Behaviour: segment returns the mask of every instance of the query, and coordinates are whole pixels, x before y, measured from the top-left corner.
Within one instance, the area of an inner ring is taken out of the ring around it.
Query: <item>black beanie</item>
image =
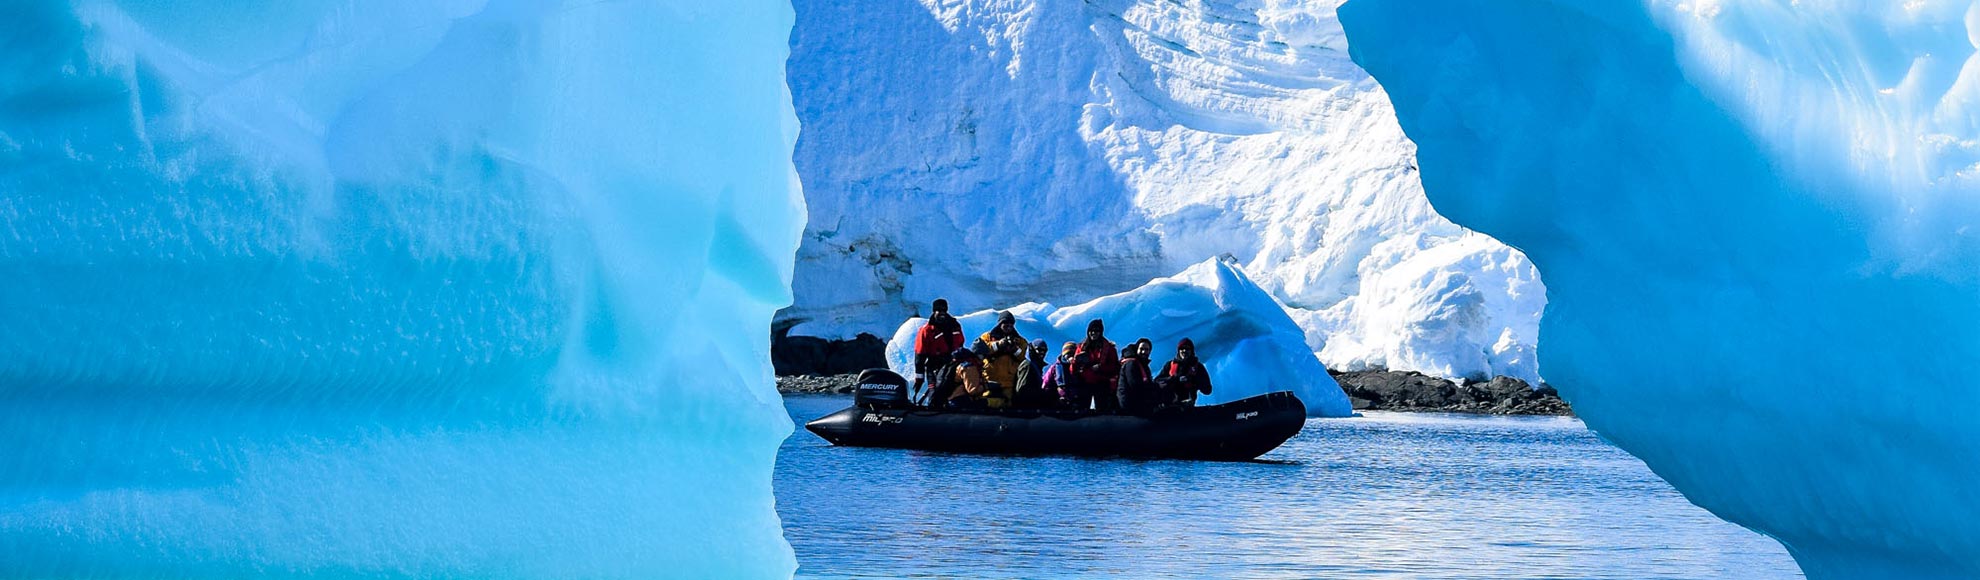
[[[1099,319],[1095,319],[1090,321],[1087,327],[1088,332],[1104,331],[1103,321]]]
[[[1007,311],[1003,311],[998,314],[998,319],[999,323],[1010,322],[1014,323],[1015,321],[1014,315]]]
[[[938,298],[933,301],[932,308],[934,312],[948,312],[948,303],[946,299]]]

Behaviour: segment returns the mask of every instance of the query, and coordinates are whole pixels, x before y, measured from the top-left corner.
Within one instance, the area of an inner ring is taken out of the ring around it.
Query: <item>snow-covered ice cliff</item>
[[[0,10],[0,370],[0,577],[780,577],[796,567],[771,504],[773,455],[791,426],[771,383],[765,334],[775,309],[784,305],[803,213],[790,160],[797,127],[783,79],[793,10],[782,0],[596,2],[541,0],[193,2],[10,0]]]
[[[1537,381],[1534,347],[1545,292],[1525,256],[1484,236],[1465,231],[1438,216],[1423,198],[1412,154],[1381,88],[1351,61],[1331,1],[1176,2],[1165,0],[1038,1],[1034,0],[798,0],[789,83],[804,127],[794,159],[805,184],[810,216],[797,266],[793,333],[839,338],[893,327],[935,297],[947,297],[961,309],[991,308],[1031,301],[1076,302],[1127,290],[1211,257],[1231,254],[1292,313],[1323,360],[1338,368],[1382,367],[1472,378],[1501,374]]]
[[[1548,375],[1592,428],[1642,459],[1701,507],[1782,540],[1812,578],[1973,578],[1980,569],[1980,342],[1980,4],[1968,1],[1866,2],[1768,0],[1587,2],[1574,0],[1353,0],[1341,10],[1356,56],[1386,87],[1419,154],[1424,186],[1442,214],[1523,249],[1546,277],[1549,293],[1541,358]]]
[[[1062,308],[1046,303],[1026,303],[1009,308],[1021,336],[1047,341],[1049,356],[1056,358],[1063,343],[1082,341],[1089,321],[1104,320],[1108,339],[1123,347],[1143,337],[1152,340],[1156,368],[1173,356],[1179,339],[1191,338],[1212,377],[1213,393],[1200,399],[1201,404],[1215,404],[1278,391],[1291,391],[1301,399],[1311,416],[1342,417],[1353,413],[1346,395],[1304,344],[1303,333],[1269,294],[1249,279],[1238,265],[1212,258],[1172,276],[1154,280],[1137,289]],[[903,376],[913,377],[914,339],[927,319],[913,318],[898,326],[887,346],[888,364]],[[994,327],[998,310],[988,309],[957,317],[970,341]]]

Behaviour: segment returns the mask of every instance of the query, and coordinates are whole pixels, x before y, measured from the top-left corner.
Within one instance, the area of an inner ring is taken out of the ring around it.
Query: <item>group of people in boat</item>
[[[996,326],[979,336],[967,348],[961,324],[949,314],[946,299],[934,300],[930,317],[915,337],[915,368],[924,398],[918,402],[932,408],[1052,409],[1098,410],[1104,412],[1147,413],[1163,407],[1193,407],[1198,395],[1212,393],[1208,371],[1196,357],[1194,344],[1187,338],[1180,339],[1173,359],[1151,374],[1152,342],[1144,337],[1119,350],[1104,334],[1103,320],[1090,320],[1084,341],[1063,343],[1056,358],[1049,358],[1045,340],[1026,340],[1016,329],[1014,315],[1000,311]]]

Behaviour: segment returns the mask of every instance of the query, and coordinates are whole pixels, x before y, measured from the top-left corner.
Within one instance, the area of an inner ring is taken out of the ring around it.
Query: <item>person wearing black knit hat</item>
[[[1103,321],[1095,319],[1088,323],[1086,339],[1079,346],[1072,365],[1072,378],[1078,380],[1080,399],[1091,400],[1094,408],[1110,412],[1118,409],[1119,405],[1113,388],[1120,371],[1120,359],[1115,345],[1105,338]],[[1083,401],[1075,401],[1076,408],[1084,408]]]
[[[915,380],[917,391],[925,386],[932,387],[934,381],[927,380],[930,375],[939,372],[951,364],[952,353],[964,346],[965,336],[959,322],[949,314],[947,300],[938,298],[933,301],[931,313],[928,320],[917,334],[915,345]],[[940,407],[944,401],[930,398],[927,402],[932,407]]]
[[[1185,407],[1195,406],[1198,394],[1210,394],[1213,390],[1207,370],[1197,357],[1193,341],[1187,337],[1179,341],[1175,358],[1166,364],[1156,380],[1165,392],[1169,403]]]
[[[1152,344],[1148,339],[1143,338],[1123,349],[1121,357],[1121,368],[1117,381],[1115,393],[1119,400],[1121,409],[1125,412],[1139,414],[1151,412],[1162,402],[1150,371],[1149,355],[1152,350]]]
[[[983,358],[983,371],[987,379],[993,383],[992,388],[996,393],[984,402],[992,408],[1003,408],[1010,402],[1016,389],[1019,368],[1025,359],[1028,343],[1015,329],[1015,316],[1009,311],[998,312],[996,326],[978,337],[970,348]]]
[[[1048,387],[1044,381],[1044,377],[1053,365],[1051,359],[1047,357],[1048,344],[1043,339],[1033,339],[1029,345],[1027,356],[1019,365],[1016,392],[1012,402],[1014,407],[1026,409],[1038,409],[1055,408],[1059,406],[1059,399],[1056,387]]]

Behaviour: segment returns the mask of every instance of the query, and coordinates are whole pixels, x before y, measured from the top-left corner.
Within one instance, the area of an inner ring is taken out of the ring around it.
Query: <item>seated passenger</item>
[[[1000,387],[989,381],[984,372],[984,366],[980,357],[974,353],[960,348],[954,355],[955,362],[950,373],[949,384],[952,390],[946,398],[947,406],[954,408],[1000,408],[1005,407],[1008,399],[1003,398]]]
[[[1115,394],[1115,384],[1121,368],[1121,362],[1113,343],[1104,338],[1104,327],[1101,320],[1095,319],[1089,323],[1086,338],[1078,347],[1072,367],[1072,376],[1091,399],[1096,409],[1103,411],[1113,411],[1118,409],[1118,400]]]
[[[1124,349],[1121,356],[1120,372],[1116,389],[1122,412],[1138,414],[1151,412],[1162,402],[1150,371],[1149,352],[1152,348],[1152,343],[1144,338]]]
[[[1025,360],[1019,365],[1017,383],[1017,392],[1013,402],[1015,408],[1032,409],[1041,409],[1058,407],[1059,399],[1056,388],[1045,386],[1044,377],[1052,367],[1046,356],[1047,343],[1042,339],[1032,341]]]
[[[1175,358],[1166,364],[1156,380],[1166,394],[1167,402],[1187,408],[1195,405],[1198,394],[1211,394],[1212,388],[1210,378],[1204,365],[1196,358],[1193,342],[1188,338],[1184,338],[1179,341]]]
[[[1026,357],[1029,344],[1016,330],[1014,317],[1009,311],[999,312],[997,325],[976,340],[971,349],[981,356],[985,375],[1000,391],[997,398],[1008,403],[1019,383],[1017,375],[1019,367]]]
[[[1091,408],[1091,396],[1078,386],[1077,381],[1073,379],[1072,364],[1079,344],[1070,341],[1063,344],[1060,355],[1055,363],[1049,366],[1042,380],[1046,388],[1054,391],[1062,407],[1082,410]]]

